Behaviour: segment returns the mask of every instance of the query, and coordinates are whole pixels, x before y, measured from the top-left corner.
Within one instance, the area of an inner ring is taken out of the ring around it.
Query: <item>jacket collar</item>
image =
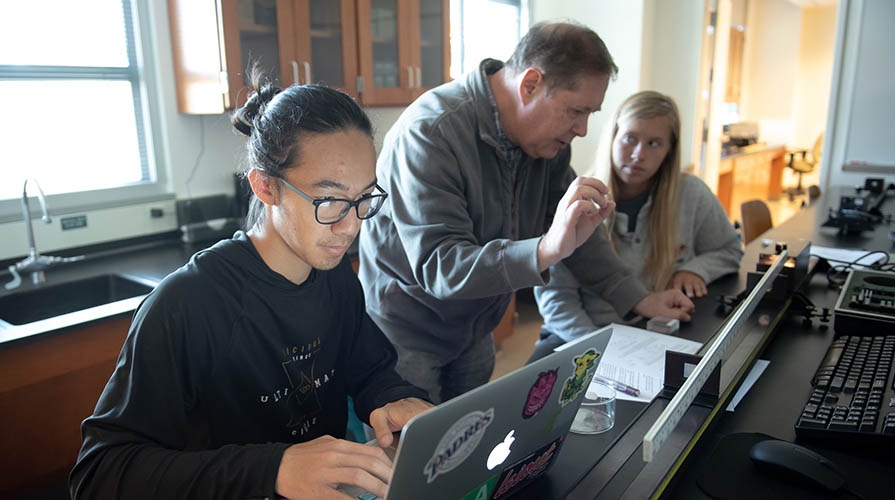
[[[484,59],[480,64],[477,70],[470,72],[467,76],[467,85],[471,94],[476,102],[477,117],[479,125],[479,136],[482,141],[493,147],[511,164],[516,163],[525,156],[523,151],[508,139],[501,125],[496,102],[487,77],[504,68],[504,62],[493,59]],[[487,100],[488,105],[483,105],[480,100]]]

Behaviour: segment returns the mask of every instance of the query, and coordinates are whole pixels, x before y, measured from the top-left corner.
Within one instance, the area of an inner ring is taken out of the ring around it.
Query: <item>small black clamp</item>
[[[802,326],[805,328],[811,328],[813,324],[812,318],[818,318],[821,323],[818,328],[822,331],[825,331],[831,318],[831,312],[828,307],[818,308],[814,305],[806,295],[801,292],[794,292],[792,295],[792,311],[796,314],[802,317]]]

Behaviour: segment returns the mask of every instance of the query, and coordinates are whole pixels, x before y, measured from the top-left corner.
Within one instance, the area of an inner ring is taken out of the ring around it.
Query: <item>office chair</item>
[[[798,174],[798,182],[796,187],[785,190],[789,197],[791,202],[796,195],[800,195],[805,193],[802,183],[802,178],[804,174],[811,173],[820,162],[823,140],[823,132],[817,137],[811,150],[811,156],[807,156],[808,150],[796,150],[788,152],[789,159],[786,166]]]
[[[808,195],[808,199],[801,202],[801,208],[804,208],[814,203],[822,194],[819,186],[815,185],[810,185],[807,190]]]
[[[756,199],[745,202],[741,204],[742,231],[744,244],[747,244],[765,232],[773,227],[773,224],[770,211],[767,205],[764,201]]]

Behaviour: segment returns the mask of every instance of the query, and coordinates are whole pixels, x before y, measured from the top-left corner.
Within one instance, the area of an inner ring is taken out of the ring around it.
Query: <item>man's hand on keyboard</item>
[[[285,451],[280,464],[276,484],[276,492],[283,497],[294,499],[312,498],[324,500],[337,499],[343,500],[353,498],[336,490],[339,484],[353,485],[382,497],[386,495],[387,485],[391,478],[392,462],[381,448],[334,438],[330,436],[324,436],[308,442],[292,445]]]
[[[418,398],[407,398],[389,403],[371,412],[370,417],[370,424],[375,432],[377,441],[382,448],[387,448],[392,445],[394,438],[393,433],[400,431],[407,422],[413,417],[433,407],[431,403]]]

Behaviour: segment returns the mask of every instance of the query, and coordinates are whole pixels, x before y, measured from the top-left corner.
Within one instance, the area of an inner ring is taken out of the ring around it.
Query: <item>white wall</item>
[[[745,37],[743,77],[741,97],[741,120],[759,122],[763,139],[771,143],[789,143],[792,133],[793,99],[798,68],[797,64],[801,18],[800,8],[784,0],[749,0]],[[772,132],[774,137],[765,137]]]
[[[591,28],[602,38],[619,69],[618,78],[610,84],[603,104],[602,111],[592,115],[589,121],[587,136],[575,139],[572,144],[572,164],[577,172],[583,173],[590,169],[598,144],[601,131],[615,109],[625,97],[641,89],[641,66],[643,46],[643,24],[645,4],[644,0],[627,0],[622,2],[611,0],[534,0],[531,5],[531,22],[573,20]]]
[[[602,111],[590,118],[588,135],[573,142],[573,167],[580,173],[586,172],[592,164],[601,133],[617,107],[623,99],[640,90],[651,89],[671,95],[679,105],[683,127],[681,141],[683,164],[693,161],[692,143],[702,26],[702,2],[689,0],[630,0],[622,2],[611,0],[534,0],[531,8],[532,22],[572,19],[586,25],[599,34],[606,44],[619,68],[618,79],[611,83],[604,101]]]
[[[682,124],[682,129],[680,141],[683,165],[698,162],[698,151],[693,151],[694,122],[697,103],[700,55],[702,36],[703,2],[688,0],[648,0],[648,14],[643,33],[644,57],[640,90],[650,89],[665,93],[674,98],[678,105]]]
[[[891,85],[895,77],[895,61],[891,54],[895,36],[895,5],[889,0],[841,0],[837,24],[837,36],[830,104],[830,119],[827,125],[822,163],[823,187],[842,185],[862,185],[866,177],[884,177],[888,183],[895,181],[895,143],[891,140],[895,135],[895,88]],[[851,160],[869,160],[889,167],[881,174],[869,171],[844,171],[846,162]]]
[[[828,114],[833,62],[837,5],[819,7],[807,7],[802,10],[802,15],[793,104],[793,133],[790,147],[810,149],[818,136],[825,129]]]

